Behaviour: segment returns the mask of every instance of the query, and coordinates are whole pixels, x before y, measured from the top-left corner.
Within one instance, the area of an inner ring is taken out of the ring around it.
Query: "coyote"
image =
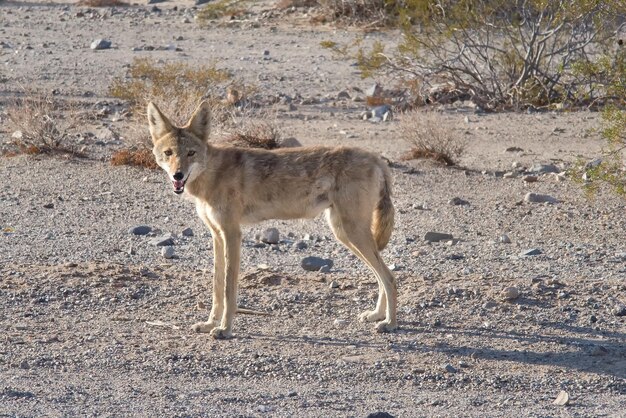
[[[214,250],[214,269],[212,305],[208,321],[194,324],[192,328],[195,332],[209,333],[215,338],[228,338],[232,336],[233,319],[238,310],[237,303],[238,276],[240,264],[241,225],[254,223],[269,219],[313,218],[324,211],[335,236],[373,271],[380,285],[376,308],[359,315],[362,321],[377,322],[375,329],[379,332],[393,331],[397,326],[397,291],[395,279],[379,254],[389,241],[393,229],[394,209],[391,200],[391,180],[389,170],[380,157],[356,148],[306,147],[271,151],[212,145],[209,141],[210,129],[210,107],[205,101],[198,108],[184,127],[175,127],[153,102],[148,104],[147,112],[154,153],[158,165],[166,171],[173,184],[173,191],[177,194],[185,193],[195,202],[198,215],[211,231]]]

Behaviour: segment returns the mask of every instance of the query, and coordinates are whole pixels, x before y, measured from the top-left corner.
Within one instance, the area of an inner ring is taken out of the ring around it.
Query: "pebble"
[[[366,418],[395,418],[394,416],[386,412],[378,411],[379,412],[374,412],[367,415]]]
[[[96,39],[91,43],[90,48],[93,50],[98,50],[109,49],[112,45],[111,41],[103,39]]]
[[[471,204],[467,201],[458,197],[455,197],[451,199],[447,202],[451,205],[467,205]]]
[[[150,244],[156,246],[170,246],[174,245],[174,241],[172,236],[171,234],[168,234],[157,237],[156,237],[150,240]]]
[[[615,316],[619,317],[626,316],[626,305],[625,305],[621,303],[617,303],[611,310],[611,313]]]
[[[544,195],[530,192],[525,195],[524,200],[525,202],[530,203],[557,203],[558,201],[557,199],[549,195]]]
[[[271,227],[273,228],[269,228],[264,231],[261,237],[261,241],[268,244],[278,244],[280,240],[280,235],[278,230],[279,229]]]
[[[319,272],[324,273],[329,273],[331,269],[332,268],[328,265],[323,265],[319,270]]]
[[[279,141],[279,148],[291,148],[300,147],[303,145],[297,139],[293,137],[288,137],[290,138],[286,138]]]
[[[140,225],[129,228],[128,232],[129,234],[141,236],[149,234],[152,230],[153,229],[149,226],[145,225]]]
[[[538,177],[533,175],[527,175],[523,177],[522,180],[527,183],[533,183],[538,181]]]
[[[306,241],[300,240],[295,243],[295,248],[299,250],[303,250],[307,248],[308,248],[308,244]]]
[[[169,259],[175,258],[174,257],[174,248],[171,246],[166,246],[161,249],[161,254],[164,258]]]
[[[368,97],[377,97],[381,95],[383,91],[383,87],[376,83],[375,84],[366,90],[365,93]]]
[[[435,232],[430,231],[425,234],[424,239],[425,241],[430,242],[448,241],[454,239],[452,234]]]
[[[453,366],[451,364],[447,364],[443,366],[444,371],[448,372],[449,373],[457,373],[458,370]]]
[[[514,286],[512,286],[505,288],[501,293],[501,295],[504,300],[511,301],[517,299],[520,295],[521,294],[518,288]]]
[[[553,402],[554,405],[563,406],[567,405],[569,402],[569,394],[565,391],[560,391],[557,397]]]
[[[530,172],[537,173],[558,173],[561,171],[558,167],[553,164],[534,164],[529,170]]]
[[[485,309],[489,310],[494,308],[498,306],[497,302],[491,300],[486,302],[481,306]]]
[[[507,172],[503,174],[503,178],[507,179],[510,178],[516,178],[517,176],[517,174],[513,172]]]
[[[533,256],[542,254],[542,252],[540,249],[534,248],[535,249],[530,249],[526,250],[521,253],[520,254],[521,257]]]
[[[340,286],[339,282],[338,282],[335,280],[334,280],[330,282],[329,287],[329,288],[334,289],[339,288]]]
[[[499,241],[502,243],[509,244],[512,242],[507,234],[502,234],[499,239]]]
[[[182,236],[189,237],[195,236],[194,235],[192,228],[186,228],[181,232]]]
[[[329,259],[325,259],[318,257],[313,256],[309,256],[302,259],[301,266],[304,270],[309,271],[320,271],[324,266],[328,266],[330,269],[333,265],[333,260]]]
[[[348,321],[344,319],[335,319],[334,321],[334,325],[338,327],[344,327],[348,325]]]

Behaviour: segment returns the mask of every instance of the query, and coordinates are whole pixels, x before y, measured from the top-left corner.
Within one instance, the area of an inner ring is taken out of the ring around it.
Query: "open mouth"
[[[174,193],[179,194],[183,193],[186,181],[186,179],[182,179],[184,180],[173,180]]]

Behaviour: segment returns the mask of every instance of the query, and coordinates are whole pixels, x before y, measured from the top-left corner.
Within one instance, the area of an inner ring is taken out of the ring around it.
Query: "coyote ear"
[[[147,107],[147,113],[150,133],[152,138],[152,141],[155,142],[162,137],[173,130],[173,127],[169,120],[165,117],[154,103],[150,102]]]
[[[190,119],[186,127],[189,131],[199,138],[205,141],[208,141],[210,134],[210,126],[211,112],[210,107],[208,102],[204,101],[199,105],[197,109],[193,115]]]

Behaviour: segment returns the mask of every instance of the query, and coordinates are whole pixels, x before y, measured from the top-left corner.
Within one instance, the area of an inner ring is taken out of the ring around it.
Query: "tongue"
[[[173,183],[174,188],[177,189],[182,189],[184,186],[184,181],[178,180],[174,180]]]

